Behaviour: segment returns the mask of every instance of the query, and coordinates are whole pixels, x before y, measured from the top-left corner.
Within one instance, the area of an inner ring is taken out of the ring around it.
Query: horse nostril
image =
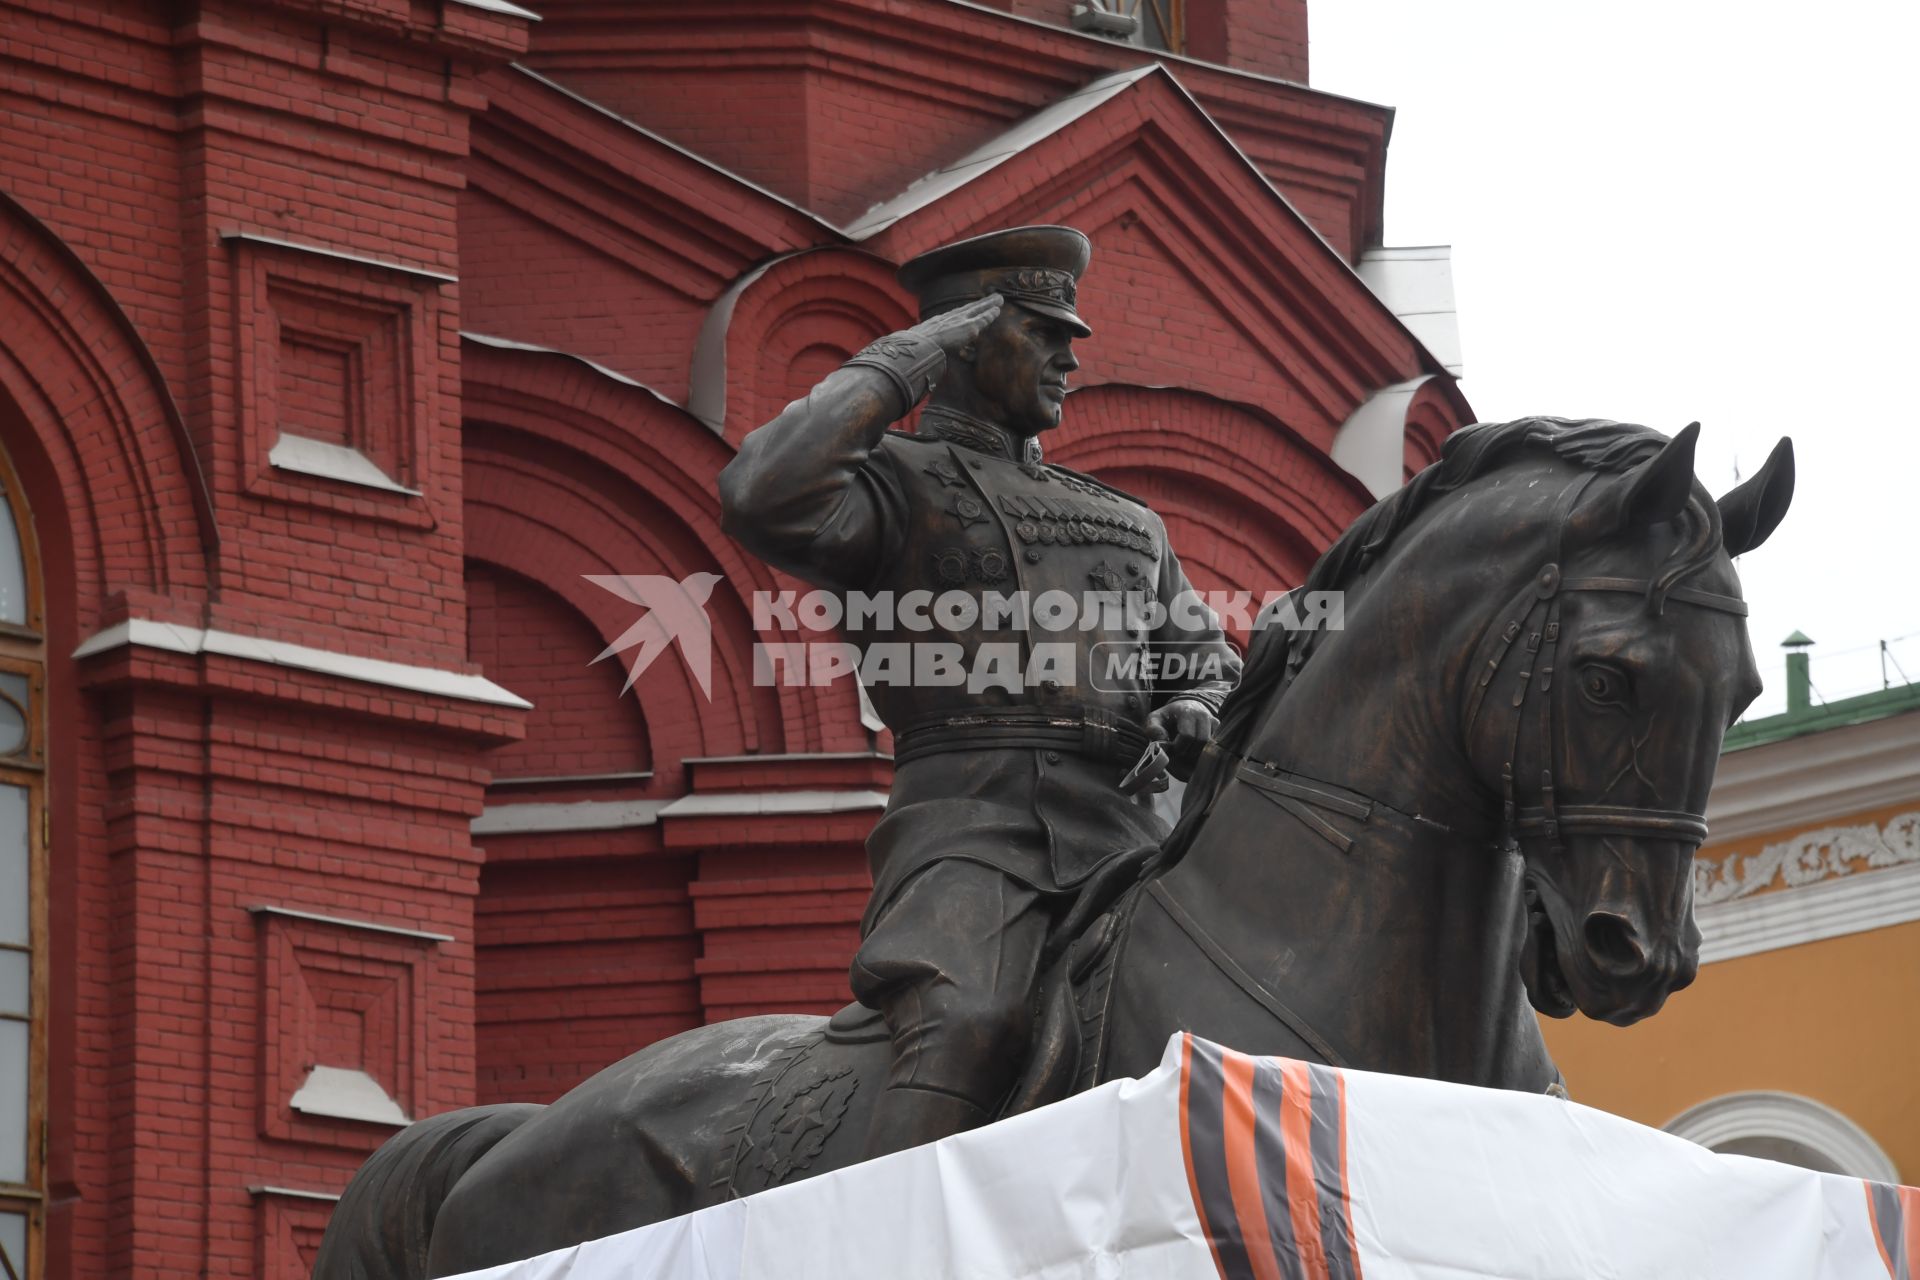
[[[1589,954],[1599,967],[1610,974],[1630,975],[1645,969],[1647,957],[1631,922],[1622,916],[1607,912],[1592,912],[1585,920],[1583,930]]]

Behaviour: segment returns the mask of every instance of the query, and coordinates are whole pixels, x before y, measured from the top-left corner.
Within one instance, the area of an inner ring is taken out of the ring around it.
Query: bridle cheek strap
[[[1542,837],[1556,849],[1566,834],[1653,837],[1700,846],[1709,832],[1703,815],[1691,812],[1608,805],[1559,806],[1556,794],[1552,680],[1560,632],[1560,596],[1574,592],[1632,593],[1655,599],[1650,580],[1609,577],[1564,578],[1560,569],[1562,537],[1572,510],[1594,474],[1588,471],[1571,482],[1556,501],[1549,558],[1485,630],[1474,654],[1462,728],[1470,756],[1474,731],[1492,685],[1518,644],[1522,663],[1510,701],[1502,767],[1503,819],[1512,838]],[[1539,772],[1539,803],[1519,807],[1515,769],[1520,731],[1530,697],[1535,701],[1538,741],[1547,758]],[[1745,617],[1748,606],[1737,598],[1676,585],[1666,591],[1664,599]]]

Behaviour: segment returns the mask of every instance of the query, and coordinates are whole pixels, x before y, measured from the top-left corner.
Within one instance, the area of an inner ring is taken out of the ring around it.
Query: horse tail
[[[545,1107],[533,1104],[497,1104],[448,1112],[410,1125],[381,1146],[352,1179],[332,1215],[316,1259],[312,1280],[426,1280],[434,1220],[459,1179],[501,1140]]]

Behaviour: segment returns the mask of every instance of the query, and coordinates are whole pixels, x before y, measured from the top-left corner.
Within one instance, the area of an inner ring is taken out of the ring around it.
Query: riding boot
[[[909,1086],[894,1085],[885,1089],[876,1104],[867,1137],[864,1157],[871,1158],[931,1142],[987,1123],[992,1117],[986,1110],[954,1094]]]

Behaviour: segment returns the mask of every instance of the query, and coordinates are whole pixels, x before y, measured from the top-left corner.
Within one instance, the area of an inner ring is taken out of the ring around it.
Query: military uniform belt
[[[1053,749],[1131,765],[1147,747],[1149,740],[1141,726],[1098,709],[1064,709],[1053,711],[1025,708],[1004,708],[991,711],[954,714],[918,722],[896,734],[895,755],[897,764],[944,752],[993,749]]]

